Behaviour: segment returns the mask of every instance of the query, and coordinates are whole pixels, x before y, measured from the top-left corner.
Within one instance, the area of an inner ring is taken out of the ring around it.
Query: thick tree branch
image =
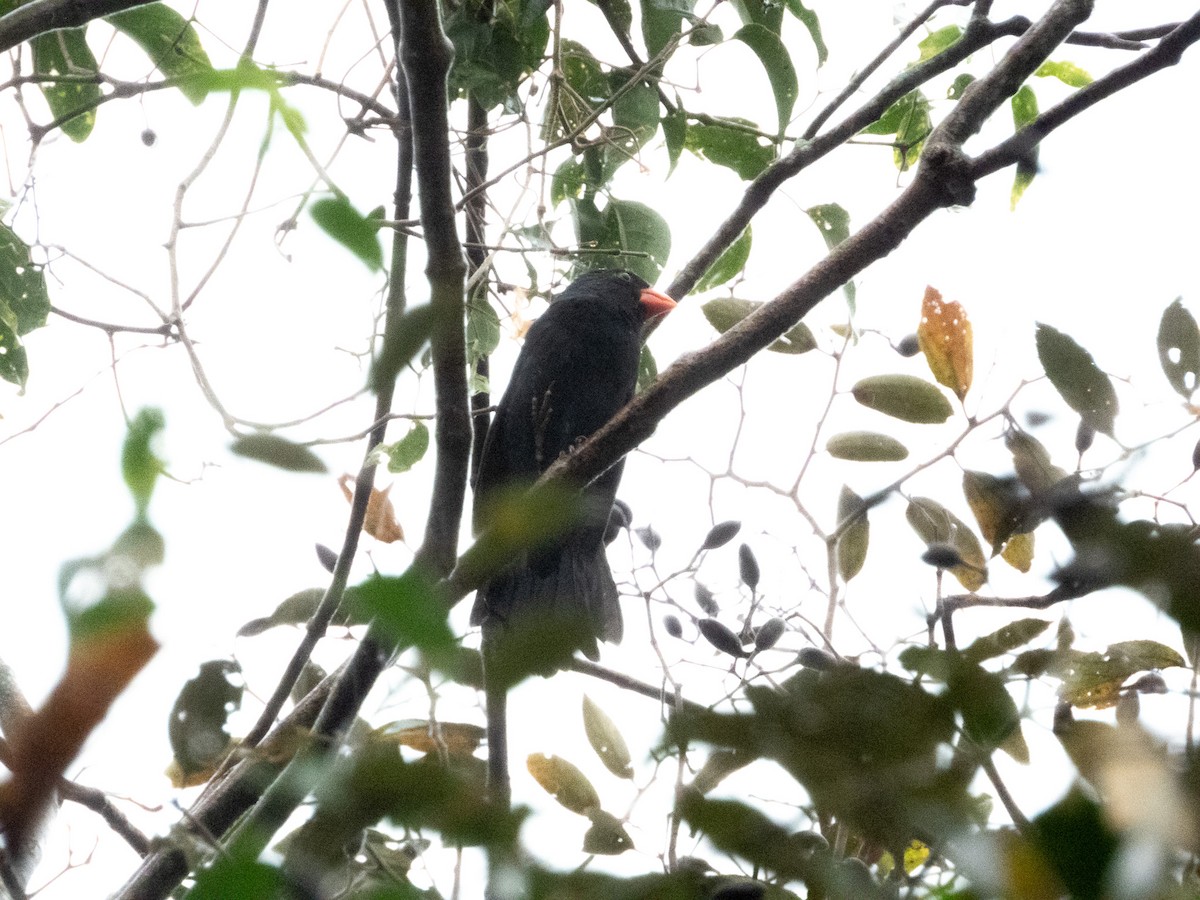
[[[421,222],[427,250],[426,272],[431,288],[431,303],[434,313],[431,342],[438,413],[436,428],[437,454],[432,498],[418,559],[437,575],[445,575],[454,565],[466,487],[471,441],[464,326],[464,285],[466,268],[456,228],[454,203],[451,193],[447,78],[453,50],[442,30],[437,3],[430,0],[401,3],[404,38],[401,59],[407,80],[413,129]]]
[[[125,10],[144,5],[153,0],[32,0],[0,18],[0,52],[6,51],[44,32],[60,29],[82,26],[95,19]]]
[[[973,177],[980,178],[1015,164],[1027,156],[1036,145],[1054,130],[1108,97],[1154,73],[1178,63],[1184,51],[1200,40],[1200,11],[1188,20],[1178,25],[1154,47],[1144,52],[1135,60],[1116,69],[1075,92],[1065,100],[1045,112],[1012,137],[976,157],[972,165]]]

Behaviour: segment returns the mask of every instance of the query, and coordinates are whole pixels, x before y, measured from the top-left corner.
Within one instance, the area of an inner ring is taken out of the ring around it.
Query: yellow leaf
[[[582,772],[570,762],[556,756],[548,757],[542,754],[531,754],[527,759],[527,769],[541,787],[553,796],[562,805],[569,810],[582,815],[586,815],[600,806],[599,796],[594,787]]]
[[[917,331],[919,344],[937,381],[952,390],[962,400],[970,389],[973,376],[973,344],[971,324],[963,307],[956,301],[945,301],[937,290],[927,286],[923,300],[921,321]]]
[[[1029,573],[1034,552],[1034,533],[1020,533],[1012,536],[1004,546],[1001,555],[1003,559],[1015,568],[1023,573]]]

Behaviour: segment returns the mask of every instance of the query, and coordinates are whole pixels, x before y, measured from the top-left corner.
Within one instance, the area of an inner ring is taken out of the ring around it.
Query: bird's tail
[[[618,593],[602,544],[593,543],[586,547],[577,541],[569,541],[552,552],[533,553],[528,560],[520,560],[478,592],[472,612],[472,624],[481,624],[489,616],[499,619],[503,627],[497,630],[498,664],[509,670],[504,680],[511,684],[530,674],[548,674],[567,665],[575,650],[581,650],[590,660],[598,659],[597,639],[619,643],[623,629]]]

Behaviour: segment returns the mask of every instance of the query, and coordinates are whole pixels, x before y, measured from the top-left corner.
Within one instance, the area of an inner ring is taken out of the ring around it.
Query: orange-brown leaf
[[[404,540],[404,533],[396,517],[394,507],[389,497],[391,485],[382,490],[372,487],[363,526],[364,531],[383,543],[390,543]],[[348,474],[343,474],[338,482],[348,502],[353,500],[354,478]]]
[[[938,382],[954,391],[961,401],[971,387],[973,375],[973,344],[971,324],[962,306],[956,301],[945,301],[936,289],[927,286],[922,305],[921,321],[917,331],[919,343],[933,374]]]

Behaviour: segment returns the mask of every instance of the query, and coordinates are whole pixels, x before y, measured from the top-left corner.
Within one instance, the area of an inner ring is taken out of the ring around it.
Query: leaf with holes
[[[1118,401],[1110,378],[1096,364],[1091,354],[1068,335],[1044,323],[1038,323],[1036,341],[1039,359],[1049,379],[1065,402],[1083,418],[1094,429],[1112,437],[1115,417],[1118,411]]]
[[[1172,388],[1186,400],[1190,399],[1191,395],[1200,384],[1200,330],[1192,313],[1183,307],[1181,297],[1177,299],[1163,311],[1157,335],[1157,347],[1161,367]]]
[[[971,323],[961,304],[956,301],[945,301],[936,289],[927,285],[924,295],[920,322],[917,332],[919,345],[936,380],[953,391],[961,401],[971,387],[973,375],[973,341]]]

